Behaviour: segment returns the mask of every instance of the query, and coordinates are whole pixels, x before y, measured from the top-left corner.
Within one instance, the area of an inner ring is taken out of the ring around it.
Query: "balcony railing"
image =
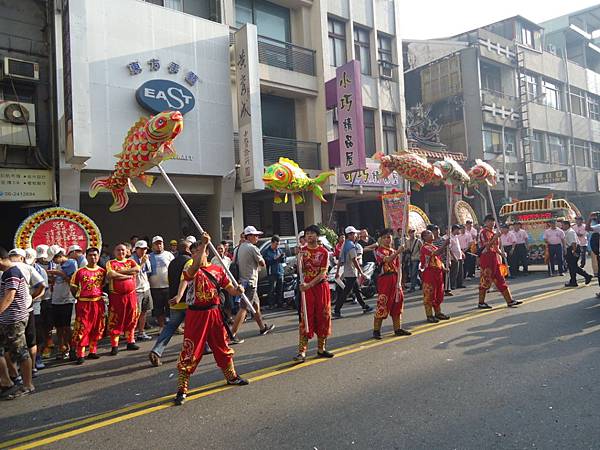
[[[264,64],[283,69],[315,76],[315,51],[286,42],[258,35],[258,48],[259,62]],[[234,45],[234,34],[237,29],[231,26],[230,37],[230,44]]]
[[[320,153],[320,143],[307,141],[303,141],[267,136],[263,136],[263,164],[267,166],[277,162],[280,157],[292,159],[305,169],[321,170]],[[234,143],[235,161],[239,165],[239,138],[238,133],[234,133]]]

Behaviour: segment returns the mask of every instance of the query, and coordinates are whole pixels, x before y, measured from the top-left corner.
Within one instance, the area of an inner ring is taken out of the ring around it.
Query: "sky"
[[[477,28],[512,16],[519,15],[537,23],[595,5],[599,5],[598,1],[582,0],[450,0],[400,0],[402,14],[400,26],[400,34],[403,39],[429,39],[447,37]]]

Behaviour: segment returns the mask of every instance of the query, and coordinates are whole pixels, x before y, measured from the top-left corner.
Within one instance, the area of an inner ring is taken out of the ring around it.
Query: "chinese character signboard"
[[[404,191],[396,191],[395,192],[385,193],[381,195],[384,220],[385,227],[394,229],[395,230],[404,228],[405,224],[406,210],[408,206],[408,197]]]
[[[359,61],[353,60],[336,69],[336,89],[338,128],[340,159],[340,172],[345,173],[366,169],[366,163],[364,139],[364,132],[362,98],[360,71]]]
[[[532,184],[535,186],[539,185],[561,183],[568,182],[568,169],[561,170],[548,172],[537,173],[533,173]]]
[[[338,168],[338,184],[340,187],[349,186],[360,186],[377,188],[388,187],[398,187],[401,183],[401,177],[395,172],[386,178],[380,178],[379,163],[367,163],[366,168],[352,173],[344,173]]]
[[[53,191],[52,172],[48,170],[24,169],[14,169],[0,168],[0,201],[51,201],[53,198]]]
[[[264,189],[262,178],[264,167],[262,141],[262,124],[261,113],[258,51],[257,30],[256,25],[246,23],[235,35],[236,91],[239,135],[240,173],[242,192],[251,192]]]

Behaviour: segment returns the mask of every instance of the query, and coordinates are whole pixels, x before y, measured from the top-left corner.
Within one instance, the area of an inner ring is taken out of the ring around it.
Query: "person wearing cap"
[[[299,287],[304,294],[306,305],[306,318],[301,307],[300,316],[298,353],[294,358],[295,362],[304,362],[306,358],[306,352],[309,340],[316,334],[318,341],[317,356],[323,358],[332,358],[334,354],[326,350],[326,341],[331,332],[331,306],[330,291],[327,281],[327,277],[329,261],[329,252],[319,243],[320,229],[315,225],[311,225],[303,231],[307,242],[298,255],[302,262],[303,284]],[[308,321],[308,333],[306,330],[305,321]]]
[[[514,233],[510,229],[508,224],[502,224],[500,227],[500,244],[502,248],[507,264],[509,268],[509,275],[507,278],[511,279],[517,276],[515,274],[514,259],[514,255],[516,244]]]
[[[509,288],[500,270],[501,256],[499,245],[501,233],[494,231],[495,219],[493,215],[487,215],[484,220],[484,226],[479,235],[479,247],[481,248],[480,263],[480,269],[481,271],[479,289],[479,298],[478,309],[491,309],[492,307],[485,302],[486,295],[493,282],[498,290],[503,296],[508,307],[513,307],[523,303],[513,299]]]
[[[168,266],[175,258],[173,254],[164,250],[164,244],[162,236],[154,236],[152,239],[152,247],[153,251],[149,256],[151,267],[151,271],[148,275],[153,303],[153,315],[156,319],[160,328],[164,328],[166,317],[169,317],[169,291]]]
[[[140,269],[134,260],[126,257],[126,245],[122,243],[115,246],[114,253],[115,259],[108,261],[106,265],[107,277],[109,281],[109,315],[108,324],[110,336],[111,349],[110,356],[117,356],[120,335],[124,333],[127,340],[127,350],[139,350],[135,342],[135,331],[139,313],[137,306],[136,285],[136,276]]]
[[[439,247],[434,244],[434,235],[429,227],[421,233],[421,238],[423,242],[420,254],[420,266],[422,270],[421,278],[422,282],[423,302],[425,310],[427,322],[436,323],[440,320],[447,320],[451,318],[442,312],[441,307],[444,297],[444,288],[445,268],[441,258],[450,242],[449,239],[443,240]]]
[[[134,251],[131,258],[137,263],[140,269],[136,276],[136,294],[139,312],[140,312],[137,325],[137,339],[141,341],[147,341],[153,338],[145,333],[146,317],[148,312],[153,310],[153,300],[151,294],[150,285],[148,275],[151,271],[151,266],[147,252],[148,248],[148,243],[144,240],[138,240],[134,246]]]
[[[340,278],[340,270],[343,265],[343,278],[344,288],[336,287],[336,301],[334,309],[333,318],[337,319],[342,318],[341,311],[349,293],[353,291],[357,300],[363,309],[364,314],[373,309],[365,303],[360,292],[360,285],[364,276],[363,270],[359,262],[359,258],[356,243],[359,231],[352,226],[347,226],[344,231],[345,233],[345,241],[341,251],[336,270],[335,279]]]
[[[379,240],[379,244],[374,253],[377,266],[380,271],[377,278],[377,305],[374,316],[373,339],[381,339],[381,330],[383,322],[388,316],[392,317],[393,328],[395,336],[404,336],[411,335],[411,333],[403,329],[401,319],[404,301],[404,294],[401,286],[398,281],[398,275],[400,264],[400,257],[406,248],[400,246],[397,250],[393,248],[393,239],[394,231],[390,228],[386,228],[380,233]]]
[[[178,253],[178,241],[174,239],[173,239],[169,241],[170,251],[172,253],[174,257],[176,257]]]
[[[0,398],[11,400],[34,392],[35,388],[32,381],[32,362],[26,345],[25,331],[29,315],[27,303],[27,295],[28,289],[27,282],[21,271],[9,257],[7,251],[0,246],[0,270],[2,274],[0,278]],[[22,385],[13,382],[8,375],[5,356],[10,355],[11,360],[19,364],[22,377]]]
[[[580,267],[584,269],[586,262],[586,257],[588,245],[588,236],[585,223],[583,217],[579,216],[575,218],[576,222],[573,228],[578,238],[579,251],[580,255]]]
[[[51,304],[52,302],[52,315],[53,323],[57,331],[57,337],[58,349],[55,355],[56,359],[67,359],[69,356],[69,347],[71,339],[71,322],[73,307],[75,300],[70,291],[69,283],[72,276],[77,270],[77,263],[73,259],[69,259],[66,255],[66,251],[58,245],[52,245],[48,252],[50,263],[47,271],[52,289]]]
[[[79,268],[85,267],[87,265],[87,261],[82,249],[79,245],[75,244],[68,247],[67,254],[68,258],[75,260]]]
[[[94,247],[87,247],[86,252],[86,266],[77,270],[72,277],[70,283],[71,294],[78,300],[74,307],[76,316],[73,328],[71,345],[75,352],[75,360],[78,365],[83,364],[87,347],[89,347],[88,359],[98,359],[97,350],[98,341],[102,338],[105,324],[104,318],[105,306],[103,299],[103,287],[107,271],[99,266],[100,250]]]
[[[32,360],[35,364],[37,357],[37,342],[35,316],[35,309],[38,308],[42,297],[48,285],[47,280],[31,265],[35,260],[35,251],[32,249],[26,249],[30,251],[28,258],[28,251],[19,248],[13,249],[9,252],[9,258],[22,273],[29,287],[26,296],[27,306],[29,315],[25,332],[26,343]],[[14,379],[18,377],[18,370],[14,361],[11,360],[10,355],[7,355],[6,360],[10,376]],[[32,370],[32,374],[35,378],[37,372],[34,364]]]
[[[513,225],[513,233],[515,241],[515,247],[513,255],[514,261],[513,260],[514,268],[514,275],[519,275],[519,268],[523,266],[523,275],[528,275],[528,251],[529,239],[528,234],[522,227],[521,222],[515,222]],[[585,225],[583,225],[584,233],[585,231]],[[587,236],[586,238],[586,249],[587,247]]]
[[[228,385],[244,386],[248,384],[247,380],[241,378],[237,373],[234,365],[233,356],[234,352],[227,343],[227,335],[220,309],[221,301],[219,291],[223,289],[231,295],[241,295],[244,291],[241,286],[234,287],[221,265],[215,265],[208,262],[208,256],[209,244],[211,239],[209,233],[204,233],[200,241],[194,244],[197,248],[191,260],[187,263],[182,275],[184,280],[189,287],[185,300],[188,308],[185,317],[184,340],[177,364],[178,374],[178,388],[174,401],[175,405],[182,405],[185,401],[187,395],[190,377],[195,371],[205,351],[206,343],[213,351],[213,356],[218,366],[222,371]],[[184,290],[181,286],[177,296],[178,302]]]
[[[244,288],[246,296],[253,306],[256,312],[253,317],[259,328],[260,335],[266,335],[275,328],[274,324],[269,325],[263,321],[260,309],[260,301],[257,292],[259,268],[266,265],[264,260],[257,246],[258,239],[263,233],[259,231],[253,226],[247,226],[244,230],[244,240],[238,248],[235,257],[239,270],[240,282]],[[247,306],[245,302],[241,301],[239,310],[234,320],[232,331],[235,338],[231,343],[236,343],[240,342],[236,335],[247,314]]]

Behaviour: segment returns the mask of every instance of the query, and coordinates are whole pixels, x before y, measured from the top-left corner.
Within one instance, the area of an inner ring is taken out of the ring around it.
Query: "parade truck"
[[[529,255],[530,263],[535,264],[544,264],[544,258],[546,247],[543,236],[544,232],[547,227],[547,222],[551,220],[569,220],[573,223],[577,216],[580,216],[580,212],[574,204],[564,199],[554,199],[551,197],[544,198],[523,200],[503,205],[500,210],[500,216],[502,221],[509,225],[520,222],[524,230],[527,231],[529,238]]]

